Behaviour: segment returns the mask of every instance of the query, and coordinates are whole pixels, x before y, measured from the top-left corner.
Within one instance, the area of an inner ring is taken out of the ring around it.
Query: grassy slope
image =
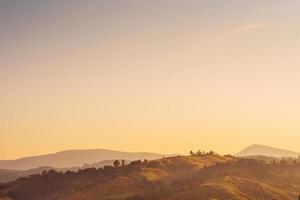
[[[257,161],[240,159],[215,155],[206,155],[198,157],[183,157],[185,156],[166,158],[138,164],[132,170],[122,171],[122,167],[117,171],[121,171],[117,176],[112,176],[105,181],[95,182],[89,184],[89,178],[84,175],[79,178],[75,176],[75,185],[81,182],[88,186],[73,190],[67,185],[63,184],[61,189],[45,196],[44,200],[51,200],[55,199],[62,200],[125,200],[129,197],[135,195],[147,195],[149,200],[159,199],[166,200],[183,200],[219,199],[221,200],[234,199],[256,200],[254,199],[267,200],[278,199],[292,200],[297,199],[300,188],[300,163],[294,166],[288,165],[267,165]],[[1,191],[19,191],[21,196],[27,185],[26,181],[9,187]],[[148,194],[159,194],[154,197]],[[9,199],[4,199],[5,195],[0,200],[11,200]]]
[[[214,164],[217,162],[226,162],[232,159],[221,156],[214,155],[214,156],[207,155],[200,157],[173,157],[157,160],[152,162],[156,163],[157,168],[148,167],[144,167],[137,171],[132,172],[126,176],[118,177],[104,184],[98,185],[94,187],[89,189],[76,192],[67,196],[61,198],[60,200],[91,200],[98,199],[96,200],[116,199],[121,200],[134,195],[135,194],[143,194],[145,190],[140,184],[141,180],[145,178],[147,180],[154,184],[154,191],[160,193],[160,188],[164,185],[169,185],[173,180],[182,178],[183,179],[187,178],[192,175],[205,166],[209,166]]]

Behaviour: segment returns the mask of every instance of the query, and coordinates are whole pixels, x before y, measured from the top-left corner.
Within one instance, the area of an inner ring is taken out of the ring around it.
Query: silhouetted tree
[[[156,161],[150,161],[149,163],[148,161],[147,167],[152,168],[158,168],[160,165],[160,163]]]
[[[191,155],[189,156],[194,156],[196,154],[191,150],[189,154]]]
[[[120,162],[117,160],[115,160],[113,164],[114,164],[114,167],[119,167],[120,166]]]
[[[140,165],[142,163],[141,160],[135,160],[137,161],[132,161],[129,165],[133,166],[138,165]]]
[[[125,166],[125,160],[122,160],[122,164],[120,165]]]
[[[198,150],[196,153],[197,156],[201,156],[202,155],[202,151]]]

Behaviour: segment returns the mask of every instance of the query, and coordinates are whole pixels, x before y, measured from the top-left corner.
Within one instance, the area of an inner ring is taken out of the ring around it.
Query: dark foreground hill
[[[86,150],[69,150],[56,153],[37,156],[27,157],[22,158],[14,160],[0,160],[0,169],[8,169],[23,170],[27,170],[44,166],[48,166],[56,168],[67,168],[77,166],[81,166],[85,164],[89,164],[106,160],[119,159],[130,160],[145,159],[145,158],[150,160],[162,158],[164,156],[160,154],[141,152],[136,153],[132,152],[125,152],[109,150],[101,149],[88,149]]]
[[[283,160],[271,163],[250,159],[237,158],[230,156],[222,156],[211,153],[209,154],[194,156],[182,156],[166,158],[152,161],[135,161],[128,165],[116,167],[90,168],[76,172],[69,171],[64,173],[54,171],[50,171],[41,175],[33,175],[28,178],[20,178],[13,182],[0,185],[0,199],[5,200],[113,200],[199,200],[203,199],[238,200],[242,199],[249,200],[297,200],[300,189],[300,164],[295,161],[289,162]]]

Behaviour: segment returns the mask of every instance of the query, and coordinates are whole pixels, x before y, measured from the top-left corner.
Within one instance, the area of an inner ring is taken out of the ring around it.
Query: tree
[[[120,165],[125,166],[125,160],[122,160],[122,164]]]
[[[115,168],[116,167],[119,167],[120,166],[120,162],[117,160],[115,160],[113,164]]]
[[[201,156],[202,155],[202,151],[200,150],[199,149],[196,153],[197,156]]]
[[[190,154],[190,156],[194,156],[195,155],[193,151],[191,149]]]

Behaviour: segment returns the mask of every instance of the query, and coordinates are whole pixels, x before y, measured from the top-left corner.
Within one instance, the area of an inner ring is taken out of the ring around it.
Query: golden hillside
[[[54,171],[50,171],[41,175],[34,175],[27,178],[21,178],[14,182],[1,185],[1,189],[0,200],[6,200],[110,200],[183,200],[207,200],[211,199],[230,200],[241,199],[250,200],[254,199],[265,200],[297,200],[300,189],[300,163],[294,162],[281,162],[267,163],[252,159],[243,159],[230,156],[222,156],[212,153],[195,156],[179,156],[159,159],[152,161],[135,161],[128,165],[116,167],[106,167],[98,169],[92,168],[73,172],[59,173]]]

